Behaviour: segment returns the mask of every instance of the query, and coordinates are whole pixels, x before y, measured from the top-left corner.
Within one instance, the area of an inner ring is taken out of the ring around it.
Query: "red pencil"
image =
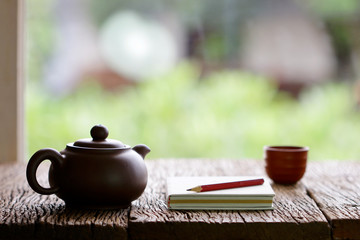
[[[204,192],[209,191],[220,190],[234,188],[245,187],[252,186],[261,185],[264,183],[264,179],[260,178],[262,179],[247,180],[231,182],[221,183],[216,184],[202,185],[187,189],[187,191]]]

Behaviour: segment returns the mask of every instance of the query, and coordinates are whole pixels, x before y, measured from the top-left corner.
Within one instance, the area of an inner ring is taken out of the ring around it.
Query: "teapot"
[[[147,184],[148,175],[144,160],[145,156],[151,151],[146,145],[140,144],[133,147],[126,145],[119,141],[111,139],[107,139],[109,132],[105,126],[97,125],[92,128],[90,132],[92,139],[81,139],[73,143],[68,143],[65,149],[59,152],[57,150],[49,148],[42,149],[33,154],[28,163],[26,171],[27,180],[31,188],[38,193],[47,195],[54,194],[65,201],[66,207],[82,208],[89,209],[111,209],[126,208],[143,193]],[[51,164],[48,175],[50,188],[45,188],[40,185],[36,177],[36,173],[38,166],[45,160],[50,160]]]

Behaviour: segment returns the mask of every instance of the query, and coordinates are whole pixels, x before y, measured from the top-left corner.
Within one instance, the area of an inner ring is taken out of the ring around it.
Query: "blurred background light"
[[[143,80],[152,76],[163,74],[172,69],[178,60],[179,51],[173,38],[164,26],[152,20],[147,19],[134,12],[118,12],[109,17],[102,27],[100,33],[100,47],[102,55],[111,68],[118,73],[136,81]]]

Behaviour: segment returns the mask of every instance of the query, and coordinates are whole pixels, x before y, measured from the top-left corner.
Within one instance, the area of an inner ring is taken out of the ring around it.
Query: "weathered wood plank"
[[[25,164],[12,165],[7,164],[0,166],[0,239],[127,239],[127,220],[129,209],[113,211],[89,211],[69,209],[65,208],[65,203],[54,195],[48,196],[39,195],[32,190],[27,184],[25,174]],[[39,170],[39,182],[44,185],[47,181],[47,166]]]
[[[360,182],[358,170],[360,163],[310,163],[303,181],[293,186],[272,185],[276,193],[275,202],[275,210],[271,211],[171,211],[167,209],[165,201],[165,180],[167,176],[183,175],[264,175],[262,161],[239,161],[221,160],[217,161],[201,160],[160,160],[158,161],[147,161],[149,172],[149,184],[143,196],[134,203],[131,208],[123,211],[82,211],[65,208],[63,201],[54,196],[43,196],[33,192],[29,187],[25,178],[25,164],[9,165],[0,165],[0,239],[98,239],[109,238],[126,239],[129,235],[129,239],[178,239],[182,238],[199,239],[330,239],[329,226],[325,217],[331,222],[333,239],[360,239]],[[42,184],[46,183],[47,167],[39,170],[39,179]]]
[[[326,164],[322,163],[313,163],[309,164],[305,181],[309,194],[317,203],[322,212],[324,213],[331,225],[332,229],[332,234],[334,239],[360,239],[360,162],[348,162],[344,163],[338,162],[327,162]]]
[[[305,187],[300,183],[295,186],[272,185],[276,194],[274,211],[176,211],[167,209],[165,199],[165,180],[167,176],[226,175],[264,175],[262,162],[250,161],[237,161],[173,160],[162,160],[158,161],[147,161],[149,172],[150,180],[144,195],[133,204],[130,213],[128,228],[131,239],[254,239],[330,239],[330,229],[326,219],[314,202],[307,194]]]

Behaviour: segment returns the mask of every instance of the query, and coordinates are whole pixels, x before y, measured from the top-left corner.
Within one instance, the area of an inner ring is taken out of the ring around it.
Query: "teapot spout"
[[[145,156],[151,151],[150,148],[143,144],[139,144],[139,145],[134,146],[132,149],[138,153],[138,154],[142,156],[143,159],[145,159]]]

